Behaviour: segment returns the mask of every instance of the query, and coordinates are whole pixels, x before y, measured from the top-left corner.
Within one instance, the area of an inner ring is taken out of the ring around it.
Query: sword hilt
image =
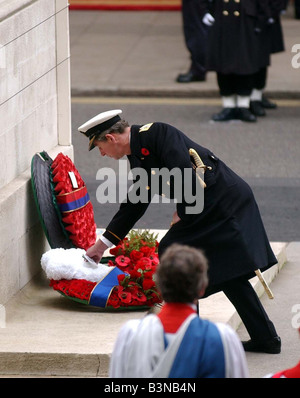
[[[200,176],[198,172],[199,172],[199,169],[203,175],[207,169],[211,169],[211,167],[205,165],[202,160],[201,158],[196,151],[192,148],[190,148],[189,151],[190,156],[192,157],[195,163],[196,169],[196,174],[203,188],[206,188],[206,184],[202,178]]]

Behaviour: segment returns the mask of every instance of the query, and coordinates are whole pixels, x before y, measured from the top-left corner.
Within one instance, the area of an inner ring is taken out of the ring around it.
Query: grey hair
[[[115,133],[122,134],[129,125],[128,121],[122,120],[116,123],[108,129],[102,132],[97,136],[96,135],[95,141],[102,141],[102,142],[107,140],[106,135],[108,134]]]
[[[208,284],[208,262],[203,252],[195,248],[184,245],[177,244],[173,244],[168,247],[161,257],[160,262],[156,271],[156,282],[164,300],[167,302],[176,302],[191,303],[197,298],[199,298],[199,293],[203,290],[205,290]]]

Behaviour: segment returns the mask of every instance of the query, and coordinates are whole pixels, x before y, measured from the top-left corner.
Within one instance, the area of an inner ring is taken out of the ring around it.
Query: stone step
[[[17,375],[23,377],[107,377],[110,356],[119,330],[123,323],[132,318],[140,318],[145,315],[145,311],[110,312],[80,304],[64,297],[49,287],[49,282],[42,271],[17,294],[1,308],[0,319],[0,375],[5,376]],[[236,330],[241,321],[234,308],[223,293],[218,293],[200,301],[200,315],[204,318],[229,324]],[[286,261],[286,243],[280,242],[271,242],[272,247],[279,263],[263,274],[269,284],[276,276]],[[259,295],[265,293],[261,284],[256,276],[251,281]],[[159,237],[163,236],[165,231],[159,230]]]

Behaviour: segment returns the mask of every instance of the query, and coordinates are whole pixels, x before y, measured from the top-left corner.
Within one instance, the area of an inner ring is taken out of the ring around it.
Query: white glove
[[[202,21],[205,25],[210,26],[212,26],[214,24],[215,20],[213,16],[209,13],[206,13],[203,18]]]

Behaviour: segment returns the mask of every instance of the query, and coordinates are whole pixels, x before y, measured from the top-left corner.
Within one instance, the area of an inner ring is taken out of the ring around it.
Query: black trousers
[[[267,79],[267,67],[263,67],[265,68],[262,68],[257,72],[253,75],[253,88],[260,90],[262,90],[265,88]]]
[[[207,39],[208,27],[202,22],[202,18],[200,15],[199,0],[182,0],[182,9],[183,27],[185,42],[191,56],[191,63],[190,72],[198,76],[205,76],[206,72]]]
[[[250,282],[246,278],[240,277],[242,278],[237,278],[223,284],[219,287],[224,293],[236,309],[250,336],[250,338],[256,341],[262,341],[270,339],[278,335],[273,324],[270,320],[257,295]],[[200,305],[201,307],[201,300]]]
[[[241,96],[250,96],[253,88],[253,75],[247,75],[225,74],[217,73],[217,80],[219,88],[220,94],[222,96],[240,95]]]

